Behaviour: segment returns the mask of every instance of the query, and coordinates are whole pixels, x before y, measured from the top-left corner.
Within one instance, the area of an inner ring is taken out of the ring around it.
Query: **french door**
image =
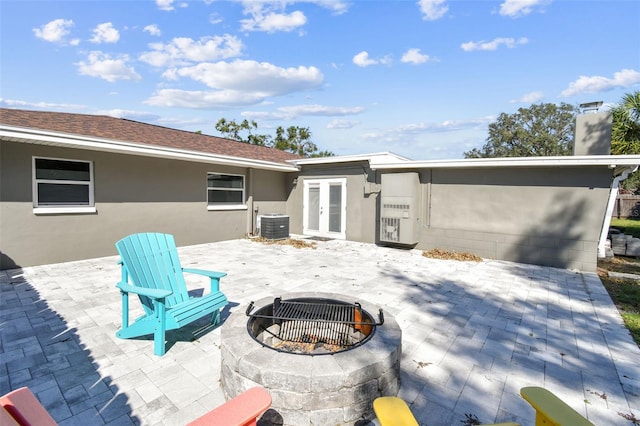
[[[346,239],[346,178],[334,178],[330,179],[304,179],[304,186],[303,215],[303,231],[305,235],[317,236],[342,239]]]

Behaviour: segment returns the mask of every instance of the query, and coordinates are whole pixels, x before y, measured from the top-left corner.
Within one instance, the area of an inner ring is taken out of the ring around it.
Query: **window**
[[[95,212],[93,192],[93,162],[56,159],[50,158],[41,158],[33,157],[33,200],[35,213],[67,213]]]
[[[239,208],[246,209],[244,193],[244,176],[240,175],[233,175],[212,173],[208,173],[207,178],[207,190],[208,208],[213,210],[220,209],[234,209]]]

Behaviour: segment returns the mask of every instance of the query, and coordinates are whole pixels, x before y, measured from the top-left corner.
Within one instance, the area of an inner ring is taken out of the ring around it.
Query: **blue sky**
[[[308,126],[318,147],[341,156],[388,151],[417,160],[462,158],[464,152],[484,144],[488,125],[501,114],[542,102],[577,104],[600,100],[611,106],[625,94],[640,89],[640,1],[614,1],[524,0],[484,1],[425,0],[417,1],[361,1],[317,0],[295,1],[117,1],[34,1],[0,0],[0,103],[3,107],[110,115],[218,136],[214,124],[221,118],[240,121],[246,118],[258,122],[258,133],[274,135],[276,126]]]

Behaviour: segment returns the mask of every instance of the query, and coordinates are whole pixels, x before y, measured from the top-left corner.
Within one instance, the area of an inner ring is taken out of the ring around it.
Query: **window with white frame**
[[[33,198],[34,208],[86,208],[94,206],[93,185],[93,162],[50,158],[33,157]]]
[[[207,199],[209,208],[230,208],[244,206],[245,201],[244,192],[244,175],[237,175],[213,173],[207,173]]]

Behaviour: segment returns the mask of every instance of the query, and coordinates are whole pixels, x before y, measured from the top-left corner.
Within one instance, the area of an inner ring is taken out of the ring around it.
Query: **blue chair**
[[[220,323],[220,311],[228,302],[227,298],[219,289],[219,281],[226,273],[181,267],[173,235],[156,233],[142,233],[128,236],[115,243],[121,258],[121,280],[116,286],[120,289],[122,302],[122,329],[115,334],[120,338],[131,338],[154,334],[154,354],[160,356],[165,355],[165,331],[178,329],[207,315],[211,315],[211,325]],[[192,297],[188,293],[183,273],[192,273],[210,277],[210,292],[200,297]],[[145,313],[129,325],[129,293],[138,296]]]

